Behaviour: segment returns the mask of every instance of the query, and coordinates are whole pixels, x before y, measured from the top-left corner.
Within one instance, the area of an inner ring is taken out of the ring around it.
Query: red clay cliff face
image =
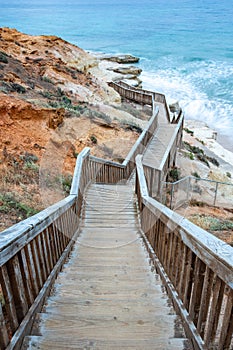
[[[95,59],[80,48],[54,36],[32,36],[21,33],[14,29],[0,28],[0,152],[6,151],[14,154],[26,151],[35,152],[37,156],[41,156],[42,150],[57,128],[61,128],[64,124],[64,119],[69,125],[69,118],[79,118],[89,103],[117,101],[119,97],[105,82],[100,81],[89,73],[88,69],[97,64]],[[82,124],[85,124],[85,119],[89,119],[88,109]],[[79,138],[78,132],[74,140]],[[85,147],[84,141],[81,146]]]

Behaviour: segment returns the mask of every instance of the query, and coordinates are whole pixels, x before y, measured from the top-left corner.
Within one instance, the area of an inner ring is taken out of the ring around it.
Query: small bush
[[[22,94],[26,92],[26,89],[21,85],[17,83],[12,83],[11,85],[14,91],[19,92],[17,93],[22,93]]]
[[[205,155],[203,154],[199,154],[201,153],[197,154],[197,158],[202,162],[205,163],[209,168],[209,163]]]
[[[93,144],[97,144],[97,138],[93,135],[91,135],[90,139]]]
[[[56,91],[57,96],[60,97],[64,96],[64,92],[59,86]]]
[[[24,219],[28,217],[37,213],[38,211],[17,200],[13,194],[11,193],[7,193],[3,194],[0,194],[0,204],[1,202],[0,208],[0,212],[4,213],[8,213],[10,209],[12,209],[17,210],[17,211],[22,217]]]
[[[229,178],[231,178],[231,173],[230,172],[226,172],[226,176]]]
[[[0,52],[0,62],[3,63],[7,64],[8,63],[7,54],[1,51]]]
[[[49,77],[45,76],[44,75],[41,79],[45,82],[52,84],[54,84],[54,83]]]
[[[53,95],[50,91],[46,90],[44,90],[39,93],[44,97],[48,99],[50,99],[54,96]]]
[[[189,153],[189,158],[190,160],[194,160],[194,156],[192,152]]]
[[[179,180],[180,178],[180,170],[176,167],[172,168],[169,172],[169,176],[172,180],[173,181],[175,182]]]
[[[191,199],[190,204],[192,206],[204,207],[205,206],[204,202],[193,199]]]
[[[31,153],[25,152],[25,154],[20,156],[20,159],[22,159],[26,165],[26,163],[31,163],[31,164],[36,162],[38,161],[38,157],[35,155]]]
[[[55,177],[55,182],[61,184],[62,188],[63,191],[67,194],[71,193],[70,192],[71,187],[72,183],[72,175],[61,175],[56,178]],[[53,185],[54,187],[54,184]]]
[[[194,135],[194,132],[187,128],[184,128],[184,132],[185,131],[192,136]]]
[[[142,134],[143,129],[137,124],[133,122],[122,121],[121,124],[122,127],[126,130],[135,131],[140,134],[141,132]]]
[[[62,98],[62,102],[67,106],[71,106],[72,104],[71,100],[66,96],[63,96]]]
[[[196,172],[193,172],[192,175],[193,176],[199,179],[200,179],[200,175]]]
[[[219,167],[220,164],[219,163],[217,159],[213,157],[206,156],[207,160],[209,161],[216,166]]]
[[[26,170],[24,169],[28,169],[38,172],[39,170],[39,166],[36,164],[31,162],[27,162],[24,164],[24,168],[22,169]]]

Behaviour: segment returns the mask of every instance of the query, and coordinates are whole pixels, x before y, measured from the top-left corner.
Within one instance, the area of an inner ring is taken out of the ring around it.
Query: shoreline
[[[227,169],[227,168],[232,168],[232,176],[233,174],[233,152],[228,150],[228,149],[221,144],[218,139],[218,136],[215,130],[211,129],[206,123],[195,120],[189,119],[185,119],[184,123],[184,127],[193,132],[193,137],[198,141],[205,144],[203,145],[212,153],[217,156],[220,161],[220,166]],[[227,167],[225,163],[229,164],[229,167]]]
[[[209,150],[209,152],[216,156],[220,162],[220,167],[223,167],[223,170],[231,171],[233,177],[233,150],[231,147],[231,143],[225,135],[218,132],[210,127],[204,122],[198,120],[185,118],[185,123],[184,128],[190,129],[194,134],[194,138],[195,138],[201,141],[201,144],[204,144],[205,148]],[[125,67],[129,66],[129,64],[112,62],[104,59],[103,60],[104,56],[111,56],[106,54],[94,53],[90,53],[97,59],[98,63],[99,77],[105,80],[111,78],[109,79],[115,80],[125,78],[127,81],[127,76],[112,71],[112,68],[120,67],[124,66]],[[132,83],[135,82],[137,77],[140,79],[141,75],[140,74],[134,79],[132,79]],[[114,58],[120,55],[110,55]],[[144,82],[142,78],[142,88]],[[94,74],[98,73],[95,70]],[[131,83],[128,80],[127,83]]]

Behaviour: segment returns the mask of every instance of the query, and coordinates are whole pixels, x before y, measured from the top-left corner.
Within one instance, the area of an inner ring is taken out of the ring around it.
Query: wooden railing
[[[0,349],[20,349],[22,341],[24,336],[29,333],[35,314],[40,311],[45,298],[48,294],[53,283],[56,277],[68,255],[77,236],[82,204],[83,194],[86,186],[91,179],[91,175],[88,166],[89,149],[85,149],[78,157],[71,193],[67,198],[48,208],[30,218],[21,222],[2,232],[0,236],[0,285],[4,303],[0,303]]]
[[[193,344],[194,349],[219,350],[233,349],[233,341],[232,337],[233,329],[233,248],[209,233],[203,230],[150,197],[142,163],[141,156],[137,156],[136,185],[136,191],[139,205],[142,234],[156,269],[160,274],[176,309],[183,319],[186,332]]]
[[[123,98],[145,105],[151,105],[152,107],[152,112],[156,107],[156,102],[163,104],[165,109],[166,114],[166,118],[170,124],[170,114],[169,107],[168,107],[165,95],[155,92],[139,88],[134,87],[125,83],[121,81],[117,81],[119,82],[110,82],[109,85],[110,86],[116,90]],[[172,123],[176,123],[176,119],[175,121],[174,119]]]
[[[179,120],[179,121],[175,129],[172,137],[164,154],[163,158],[159,167],[157,168],[153,168],[149,166],[144,166],[144,171],[149,191],[149,195],[157,200],[161,201],[163,186],[164,188],[163,182],[165,182],[169,169],[175,165],[177,151],[181,146],[182,139],[183,121],[183,115]]]

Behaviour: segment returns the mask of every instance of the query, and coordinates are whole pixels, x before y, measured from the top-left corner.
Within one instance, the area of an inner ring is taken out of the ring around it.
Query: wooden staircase
[[[163,288],[159,276],[152,269],[149,256],[141,237],[139,225],[136,199],[132,183],[124,185],[114,185],[92,184],[87,190],[82,211],[82,221],[80,227],[80,234],[70,258],[59,275],[55,283],[52,294],[47,300],[41,314],[37,315],[31,336],[25,338],[23,349],[43,350],[52,349],[136,349],[177,350],[185,349],[186,340],[183,336],[182,326],[177,326],[179,321]]]

